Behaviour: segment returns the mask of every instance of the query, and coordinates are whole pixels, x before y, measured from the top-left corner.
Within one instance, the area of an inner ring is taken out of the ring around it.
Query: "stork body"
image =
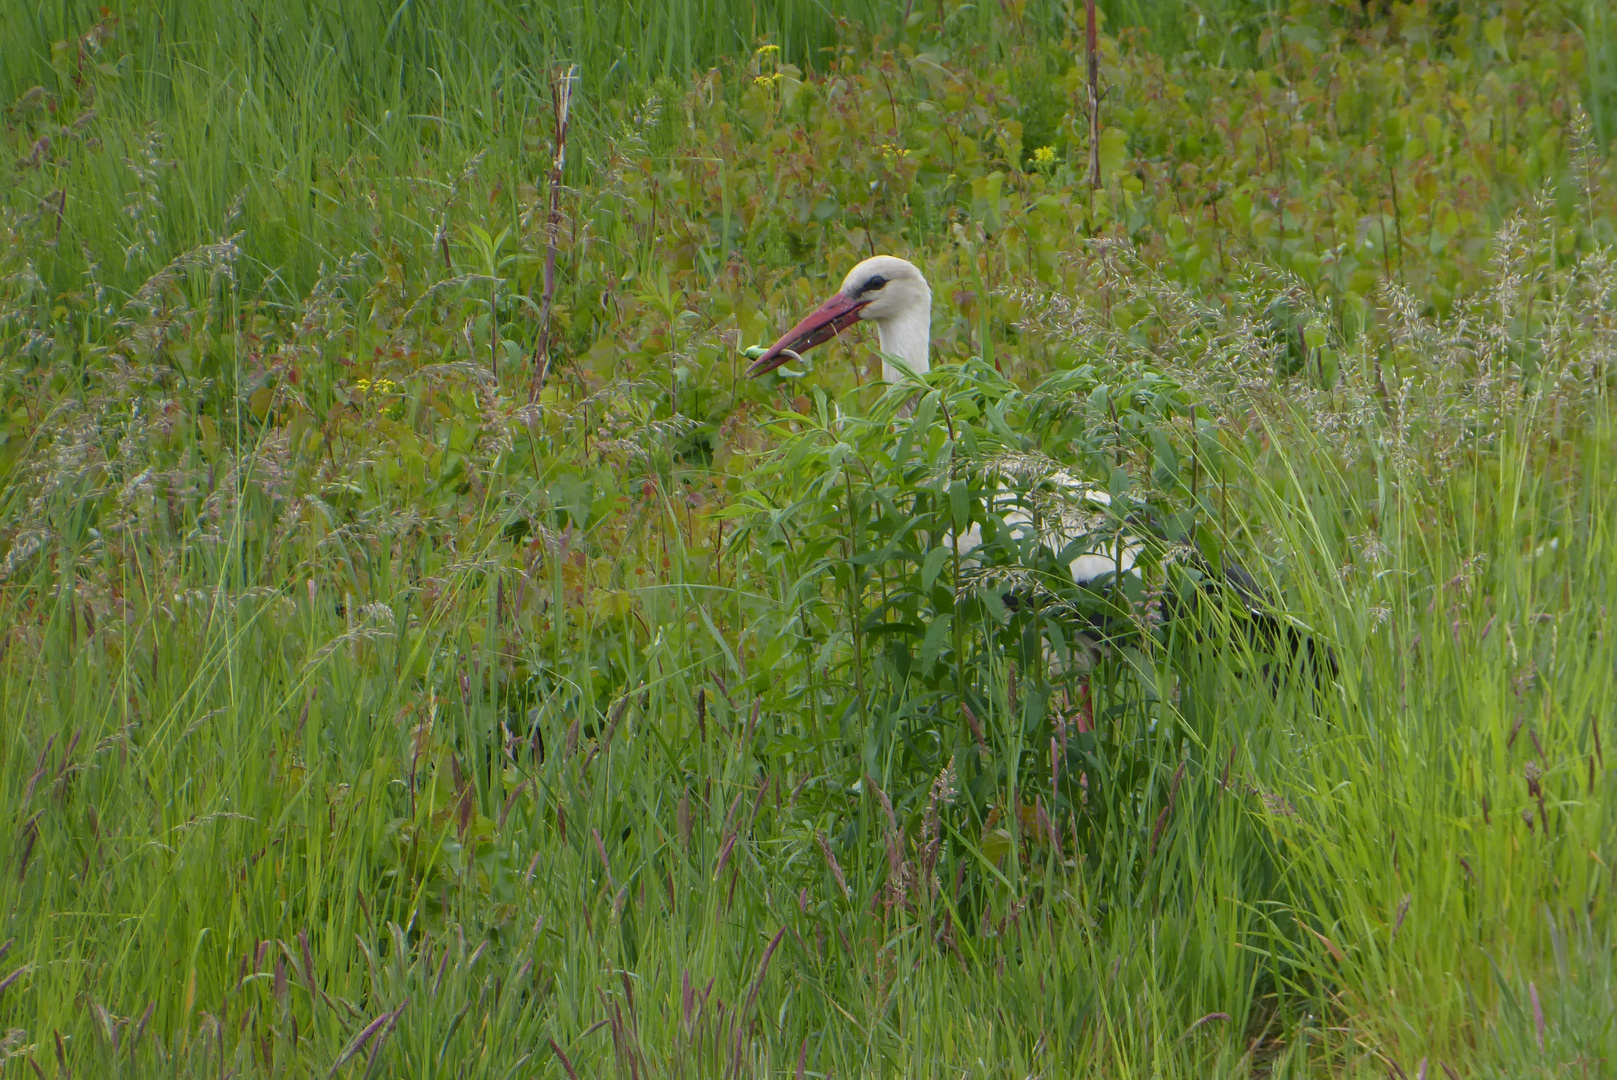
[[[1056,471],[1033,484],[1036,494],[1001,485],[988,500],[986,511],[999,519],[1014,540],[1036,539],[1055,556],[1067,551],[1076,542],[1083,542],[1067,563],[1074,582],[1085,586],[1108,574],[1138,574],[1136,563],[1145,545],[1141,538],[1127,534],[1117,536],[1110,493],[1087,484],[1065,471]],[[983,543],[982,524],[974,523],[957,537],[945,536],[944,545],[964,556],[971,556]]]

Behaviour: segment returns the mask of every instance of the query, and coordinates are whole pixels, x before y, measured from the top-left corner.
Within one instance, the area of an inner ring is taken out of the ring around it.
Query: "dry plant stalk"
[[[551,320],[555,289],[555,273],[560,235],[560,197],[568,132],[573,83],[577,76],[577,66],[573,65],[553,78],[552,85],[556,148],[549,180],[549,207],[547,223],[547,250],[544,271],[539,334],[535,348],[536,373],[530,400],[535,400],[542,389],[548,370]]]
[[[1098,82],[1097,17],[1095,0],[1086,0],[1086,47],[1089,120],[1089,150],[1088,173],[1089,184],[1092,189],[1098,189],[1101,185],[1099,103]]]

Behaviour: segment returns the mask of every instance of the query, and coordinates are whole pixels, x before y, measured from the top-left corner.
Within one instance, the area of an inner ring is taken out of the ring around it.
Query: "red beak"
[[[860,319],[862,310],[870,301],[855,301],[838,292],[808,315],[778,340],[752,364],[747,373],[750,378],[772,371],[797,355],[836,336]]]

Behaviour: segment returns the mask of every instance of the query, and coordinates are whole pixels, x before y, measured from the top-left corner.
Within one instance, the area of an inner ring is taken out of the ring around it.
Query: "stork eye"
[[[883,276],[877,275],[867,280],[860,291],[862,293],[879,290],[884,287],[887,282]]]

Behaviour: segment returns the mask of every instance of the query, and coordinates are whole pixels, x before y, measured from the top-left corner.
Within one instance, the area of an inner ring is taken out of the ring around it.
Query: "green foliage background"
[[[1616,1056],[1608,784],[1612,475],[1614,27],[1605,4],[1103,4],[1101,187],[1091,191],[1079,4],[991,4],[208,5],[176,3],[14,5],[0,9],[4,248],[0,248],[0,1073],[55,1075],[1485,1075],[1597,1075]],[[1117,644],[1091,673],[1045,662],[1086,598],[1039,592],[1041,566],[1019,567],[1041,606],[1011,612],[934,542],[941,529],[978,519],[992,469],[1048,470],[1077,468],[1203,551],[1251,566],[1288,620],[1334,648],[1341,677],[1322,689],[1211,616],[1177,638],[1140,595],[1107,599]],[[772,338],[876,250],[915,258],[934,285],[934,374],[883,395],[864,336],[826,346],[799,377],[746,382],[740,347]],[[561,208],[553,348],[534,379],[551,196]],[[551,193],[554,71],[578,69],[564,183]],[[919,419],[901,439],[893,415],[912,395]]]

